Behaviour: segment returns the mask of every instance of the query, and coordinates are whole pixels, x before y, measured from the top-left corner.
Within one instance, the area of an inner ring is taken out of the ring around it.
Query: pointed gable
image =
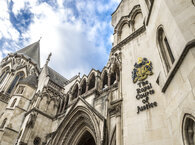
[[[25,55],[29,57],[34,61],[37,63],[38,67],[40,67],[40,41],[38,41],[34,43],[16,52],[16,53],[20,53]]]

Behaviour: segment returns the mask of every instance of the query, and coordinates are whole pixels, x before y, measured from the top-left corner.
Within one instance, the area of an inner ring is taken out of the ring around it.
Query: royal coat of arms
[[[152,69],[152,62],[150,61],[146,58],[140,58],[142,57],[138,58],[138,63],[135,63],[134,68],[132,72],[132,75],[133,83],[136,83],[137,81],[141,81],[147,78],[148,75],[152,75],[153,74]]]

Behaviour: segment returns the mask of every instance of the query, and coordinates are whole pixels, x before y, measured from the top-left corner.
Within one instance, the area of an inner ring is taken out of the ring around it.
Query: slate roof
[[[38,67],[40,67],[40,41],[38,41],[34,43],[29,45],[30,46],[24,47],[26,48],[21,49],[15,53],[20,53],[25,55],[29,57],[37,63]]]
[[[48,67],[47,66],[48,70],[48,74],[50,78],[51,81],[60,86],[63,87],[65,83],[66,84],[68,81],[69,80],[65,78],[54,70],[52,68]]]
[[[31,75],[19,81],[19,83],[25,84],[30,86],[34,88],[37,88],[38,84],[38,79],[36,75]]]

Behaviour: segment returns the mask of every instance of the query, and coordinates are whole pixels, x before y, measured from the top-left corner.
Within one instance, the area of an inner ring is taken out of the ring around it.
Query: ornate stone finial
[[[39,41],[43,38],[42,37],[41,35]]]
[[[49,62],[52,55],[52,54],[51,52],[48,56],[46,63],[47,66]]]

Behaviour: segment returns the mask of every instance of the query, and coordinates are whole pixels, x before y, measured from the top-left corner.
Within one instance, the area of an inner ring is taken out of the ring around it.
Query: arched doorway
[[[55,135],[53,136],[52,136],[50,141],[49,141],[48,145],[102,145],[102,142],[104,142],[104,140],[101,140],[101,134],[104,134],[104,132],[101,132],[100,129],[100,125],[102,122],[102,127],[104,127],[103,121],[102,120],[101,116],[94,116],[91,111],[87,108],[83,106],[78,106],[73,110],[72,110],[62,122],[59,126]],[[98,125],[98,121],[99,119],[99,124]]]
[[[87,131],[81,136],[82,137],[78,140],[80,141],[76,144],[79,145],[96,145],[95,141],[92,135]]]

